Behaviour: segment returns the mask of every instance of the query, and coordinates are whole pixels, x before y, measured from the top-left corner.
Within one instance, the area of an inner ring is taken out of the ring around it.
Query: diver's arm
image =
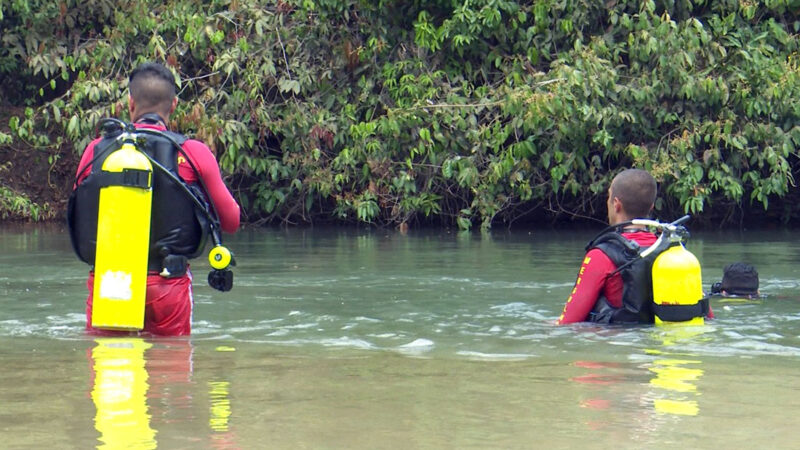
[[[574,286],[567,300],[562,313],[557,322],[558,325],[586,321],[602,291],[607,275],[615,270],[613,262],[600,249],[592,249],[586,255],[581,266]]]
[[[217,160],[205,144],[196,140],[187,140],[183,147],[199,172],[205,186],[209,199],[213,204],[219,216],[221,230],[228,233],[234,233],[240,225],[240,208],[222,179]],[[181,172],[181,176],[186,179],[183,172]],[[179,170],[183,169],[182,165]]]

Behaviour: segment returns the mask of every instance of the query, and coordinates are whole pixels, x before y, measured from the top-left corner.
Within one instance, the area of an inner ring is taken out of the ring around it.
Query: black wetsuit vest
[[[178,149],[168,138],[144,133],[144,144],[141,149],[175,176],[170,176],[158,167],[153,167],[152,183],[153,195],[152,200],[150,242],[148,270],[161,272],[163,259],[169,255],[179,255],[191,258],[198,256],[204,249],[209,227],[206,214],[189,196],[191,192],[202,204],[207,205],[204,194],[199,186],[186,184],[178,175]],[[111,184],[103,176],[102,166],[106,158],[120,147],[119,141],[112,136],[105,137],[95,145],[90,174],[74,190],[69,200],[67,216],[72,245],[78,257],[93,267],[96,249],[96,238],[100,188]],[[185,136],[165,130],[161,133],[181,145],[187,140]]]
[[[587,245],[587,252],[595,247],[604,252],[615,265],[622,277],[623,285],[622,307],[618,308],[611,305],[606,297],[601,294],[589,316],[589,322],[623,324],[642,323],[654,323],[656,314],[662,321],[681,322],[708,315],[710,310],[707,297],[698,300],[697,304],[683,305],[654,304],[652,271],[653,263],[662,251],[666,249],[657,250],[643,258],[639,255],[648,247],[641,247],[635,242],[624,238],[619,232],[611,231],[599,236]]]
[[[644,258],[640,258],[641,251],[645,249],[633,241],[627,239],[615,231],[610,231],[598,237],[587,245],[587,252],[594,248],[599,249],[608,256],[618,269],[623,281],[622,307],[618,308],[611,305],[606,297],[601,294],[589,316],[589,321],[600,323],[626,324],[635,323],[654,323],[652,284],[652,263],[658,254],[652,254]]]

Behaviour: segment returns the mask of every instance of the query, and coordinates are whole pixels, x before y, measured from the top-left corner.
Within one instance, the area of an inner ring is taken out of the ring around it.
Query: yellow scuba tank
[[[653,299],[656,306],[655,325],[678,323],[688,325],[704,325],[704,319],[702,315],[687,320],[671,321],[659,317],[658,306],[683,305],[697,305],[704,297],[702,286],[701,268],[698,259],[686,249],[680,239],[671,241],[669,247],[658,255],[654,261],[651,269],[652,277]]]
[[[100,189],[94,273],[92,326],[96,328],[122,330],[139,330],[143,329],[149,249],[152,194],[152,166],[148,158],[135,147],[134,143],[128,140],[122,146],[107,157],[102,167],[103,172],[116,178]]]

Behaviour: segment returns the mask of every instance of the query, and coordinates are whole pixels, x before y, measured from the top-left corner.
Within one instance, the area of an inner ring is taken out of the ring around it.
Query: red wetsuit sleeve
[[[604,287],[605,281],[609,274],[615,270],[613,262],[600,249],[592,249],[586,255],[581,266],[574,286],[567,300],[557,324],[565,324],[586,321]]]
[[[102,139],[98,138],[89,143],[83,153],[80,161],[77,168],[76,175],[76,182],[73,186],[73,190],[74,189],[85,179],[91,171],[91,162],[94,156],[94,146]]]
[[[222,179],[217,161],[210,149],[202,142],[190,139],[184,143],[183,148],[193,164],[197,169],[207,191],[208,196],[219,216],[221,229],[228,233],[234,233],[240,225],[240,208]],[[197,181],[197,176],[189,164],[182,163],[179,156],[179,175],[188,183]]]

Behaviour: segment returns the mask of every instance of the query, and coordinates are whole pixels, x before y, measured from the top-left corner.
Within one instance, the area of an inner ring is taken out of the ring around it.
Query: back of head
[[[627,215],[632,218],[648,218],[655,202],[657,191],[657,184],[653,176],[645,170],[637,169],[626,169],[615,176],[611,185],[611,196],[619,198]]]
[[[719,287],[720,291],[724,291],[727,295],[746,296],[758,295],[759,283],[759,277],[755,267],[749,264],[741,262],[736,262],[726,266],[723,271],[723,278]]]
[[[129,79],[129,85],[130,95],[140,112],[157,112],[166,117],[171,111],[172,102],[176,95],[176,87],[175,78],[171,71],[161,64],[152,62],[148,62],[140,65],[131,72]]]

